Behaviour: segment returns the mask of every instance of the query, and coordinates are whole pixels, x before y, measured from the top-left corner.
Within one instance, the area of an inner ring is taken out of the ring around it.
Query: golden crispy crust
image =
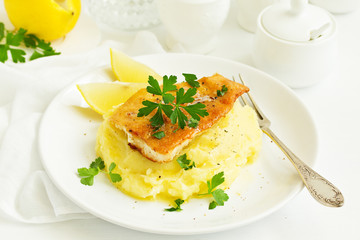
[[[149,120],[155,114],[155,110],[147,116],[137,118],[138,110],[143,107],[142,102],[146,100],[156,102],[160,101],[160,97],[149,93],[145,89],[141,89],[131,97],[113,113],[109,120],[113,127],[123,130],[129,135],[132,135],[128,137],[138,141],[132,141],[130,145],[135,149],[139,150],[144,156],[155,162],[164,162],[171,161],[174,156],[174,152],[179,153],[182,148],[194,137],[200,133],[210,128],[229,112],[232,108],[234,103],[240,95],[250,90],[243,85],[230,80],[218,74],[209,77],[205,77],[198,80],[200,85],[195,96],[195,102],[200,102],[204,104],[209,115],[202,118],[201,119],[197,128],[191,128],[187,126],[174,132],[174,130],[178,128],[177,124],[173,125],[168,117],[164,116],[165,123],[158,131],[165,131],[165,137],[158,139],[152,136],[154,132]],[[140,142],[143,143],[154,152],[163,156],[162,158],[156,158],[153,154],[149,154],[144,148],[144,144],[136,144]],[[216,91],[221,89],[224,84],[228,89],[224,96],[218,97]],[[178,89],[182,87],[186,90],[191,87],[187,82],[176,84]],[[188,113],[184,112],[187,116],[189,118]]]

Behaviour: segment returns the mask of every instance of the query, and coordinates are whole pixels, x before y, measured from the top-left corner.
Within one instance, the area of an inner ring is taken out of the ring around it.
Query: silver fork
[[[342,193],[331,183],[312,169],[298,158],[270,129],[270,121],[262,112],[249,93],[245,93],[251,102],[251,106],[243,95],[239,98],[239,102],[243,105],[249,105],[254,109],[258,116],[258,122],[260,127],[262,131],[274,141],[292,163],[296,169],[306,187],[310,193],[317,201],[326,206],[335,207],[341,207],[344,203],[344,199]],[[243,85],[245,84],[239,73],[239,77]],[[234,76],[233,78],[234,82],[235,80]]]

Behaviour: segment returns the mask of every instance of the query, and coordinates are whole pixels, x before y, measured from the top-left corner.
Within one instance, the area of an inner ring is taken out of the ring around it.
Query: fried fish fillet
[[[230,80],[219,74],[216,74],[210,77],[205,77],[198,80],[200,85],[194,98],[194,103],[199,102],[204,104],[209,115],[201,118],[197,127],[193,128],[187,127],[174,131],[178,128],[177,124],[173,125],[167,116],[163,116],[165,124],[157,131],[164,131],[165,137],[158,139],[153,136],[154,130],[150,123],[150,118],[154,116],[156,110],[147,116],[141,117],[136,117],[140,108],[144,107],[142,102],[146,100],[158,102],[162,99],[158,96],[148,93],[146,89],[141,89],[131,97],[122,105],[116,109],[109,119],[111,125],[117,129],[124,131],[128,138],[129,145],[140,152],[144,156],[153,161],[158,162],[169,162],[197,135],[210,128],[229,112],[232,108],[234,103],[240,95],[250,90],[243,85]],[[183,88],[186,90],[191,87],[187,82],[176,84],[178,89]],[[217,96],[217,90],[221,90],[224,85],[228,88],[227,92],[222,96]],[[189,114],[184,111],[185,115],[190,118]]]

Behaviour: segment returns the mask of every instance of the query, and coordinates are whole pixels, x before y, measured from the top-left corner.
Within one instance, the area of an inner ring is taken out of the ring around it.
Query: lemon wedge
[[[115,106],[125,102],[125,101],[141,88],[145,88],[147,84],[145,83],[130,83],[112,82],[107,83],[92,83],[80,84],[76,86],[80,92],[85,100],[92,109],[103,116],[105,114]]]
[[[4,0],[4,5],[9,18],[12,23],[17,29],[22,28],[26,29],[30,33],[34,34],[38,37],[46,41],[51,41],[64,36],[73,29],[79,17],[81,9],[81,0]]]
[[[125,54],[119,51],[110,48],[111,64],[113,72],[118,80],[123,82],[127,82],[146,83],[148,80],[150,74],[152,76],[159,81],[162,81],[162,77],[149,67],[141,63],[134,60]]]

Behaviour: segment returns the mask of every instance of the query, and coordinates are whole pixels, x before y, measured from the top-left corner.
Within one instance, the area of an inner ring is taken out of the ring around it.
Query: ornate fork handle
[[[323,204],[327,206],[334,207],[341,207],[344,203],[344,199],[342,194],[335,186],[312,169],[303,162],[288,148],[285,145],[268,127],[263,127],[262,129],[264,133],[268,135],[279,147],[289,159],[295,167],[301,177],[302,180],[312,196],[318,201]]]

